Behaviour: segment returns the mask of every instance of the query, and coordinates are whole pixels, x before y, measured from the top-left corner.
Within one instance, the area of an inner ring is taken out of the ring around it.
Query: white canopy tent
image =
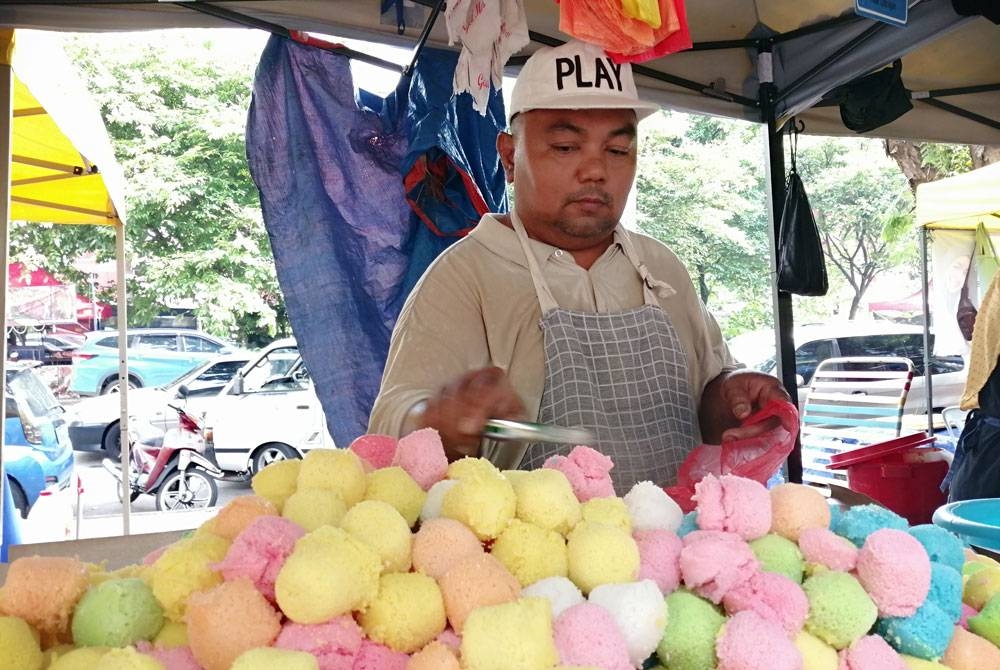
[[[805,122],[806,133],[850,135],[828,95],[838,87],[902,58],[902,78],[915,107],[894,121],[869,133],[874,136],[979,144],[1000,144],[1000,29],[985,18],[958,16],[950,0],[912,0],[906,27],[890,26],[853,15],[854,0],[688,0],[686,4],[694,48],[654,60],[634,68],[643,96],[672,108],[757,121],[767,125],[770,208],[773,235],[784,197],[785,174],[781,126],[792,115]],[[404,28],[381,22],[380,2],[351,0],[182,0],[108,0],[102,3],[73,0],[6,0],[0,8],[0,25],[50,30],[105,31],[245,25],[289,36],[291,31],[306,31],[419,48],[424,42],[445,47],[448,38],[442,20],[435,21],[444,0],[411,0],[423,8],[425,24]],[[791,295],[773,290],[780,375],[788,388],[795,388]],[[559,5],[551,0],[524,0],[532,44],[526,51],[569,38],[559,31]],[[797,481],[801,470],[796,457],[789,460],[789,476]],[[353,57],[371,58],[344,50]],[[524,60],[513,59],[511,69]]]
[[[1000,164],[993,164],[971,172],[919,185],[916,196],[916,223],[920,228],[922,250],[930,257],[931,273],[935,280],[929,291],[927,283],[924,284],[929,313],[935,316],[935,354],[966,354],[969,346],[959,331],[955,317],[959,296],[973,248],[975,229],[983,223],[996,248],[1000,250]],[[985,277],[972,299],[977,306],[988,281]]]

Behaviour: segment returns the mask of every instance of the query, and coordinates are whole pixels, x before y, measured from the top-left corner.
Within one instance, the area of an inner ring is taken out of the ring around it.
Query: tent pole
[[[127,339],[127,310],[125,276],[126,261],[125,256],[125,233],[124,224],[119,216],[115,220],[117,275],[117,323],[119,352],[120,446],[121,483],[123,514],[123,535],[130,536],[131,514],[131,499],[129,481],[129,470],[131,450],[129,435],[128,388]]]
[[[929,274],[928,269],[928,232],[926,227],[921,226],[920,235],[921,274],[923,294],[924,326],[923,338],[924,354],[924,368],[925,390],[927,417],[927,436],[933,435],[934,431],[933,418],[933,398],[931,364],[930,314],[928,291]]]
[[[403,69],[403,76],[408,77],[412,76],[420,56],[425,46],[436,21],[445,3],[445,0],[438,0],[431,9],[431,13],[426,22],[414,48],[410,63]]]
[[[0,32],[0,48],[7,53],[0,53],[0,118],[3,118],[7,131],[0,133],[0,217],[0,264],[3,270],[0,277],[0,310],[4,324],[4,336],[0,345],[5,378],[6,378],[7,348],[6,316],[7,312],[9,245],[9,227],[11,208],[12,149],[13,107],[13,75],[11,63],[14,45],[14,30],[8,29]],[[4,434],[0,431],[0,488],[5,489],[9,486],[3,464],[4,448]],[[12,534],[9,529],[3,528],[4,512],[3,507],[5,499],[10,501],[10,497],[0,496],[0,538]],[[6,384],[0,384],[0,406],[6,407]]]
[[[793,331],[793,310],[791,294],[777,289],[777,276],[779,225],[785,198],[785,175],[783,135],[777,124],[775,105],[777,89],[773,82],[773,75],[770,46],[758,52],[758,75],[761,83],[760,94],[761,121],[765,124],[767,189],[769,198],[768,207],[770,262],[769,274],[772,292],[772,305],[775,329],[776,360],[778,375],[793,401],[797,406],[797,386]],[[794,448],[787,461],[788,481],[802,483],[801,436],[797,434]]]

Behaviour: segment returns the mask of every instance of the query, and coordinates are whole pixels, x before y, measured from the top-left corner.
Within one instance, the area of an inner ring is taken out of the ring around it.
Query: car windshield
[[[47,415],[52,409],[61,408],[60,404],[49,388],[43,383],[30,370],[8,371],[7,382],[13,395],[26,403],[29,410],[35,418]]]
[[[199,363],[183,372],[180,376],[168,382],[157,387],[160,390],[165,390],[185,382],[189,377],[193,378],[204,366],[204,362],[199,362]]]

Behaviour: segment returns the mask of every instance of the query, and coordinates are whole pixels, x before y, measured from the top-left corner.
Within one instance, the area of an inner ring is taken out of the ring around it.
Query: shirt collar
[[[505,259],[526,268],[526,261],[516,234],[513,229],[505,225],[498,219],[498,215],[487,213],[481,219],[479,223],[468,236],[478,241]],[[550,260],[562,255],[563,250],[543,242],[529,238],[529,245],[540,263]],[[617,253],[623,253],[621,238],[625,231],[619,223],[614,232],[613,244],[603,253],[602,258]]]

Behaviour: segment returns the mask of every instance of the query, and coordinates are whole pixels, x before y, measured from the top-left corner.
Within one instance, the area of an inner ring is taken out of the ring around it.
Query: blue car
[[[63,408],[46,384],[32,370],[36,362],[9,362],[6,366],[6,397],[3,456],[8,486],[15,506],[24,519],[43,490],[53,482],[60,488],[68,488],[72,479],[74,459]]]
[[[131,329],[127,331],[128,385],[130,389],[167,384],[197,365],[222,354],[232,353],[237,350],[235,346],[211,335],[195,330],[170,328],[146,329]],[[73,353],[70,390],[82,396],[92,396],[119,391],[119,373],[118,333],[113,331],[97,331],[89,334],[83,345]]]

